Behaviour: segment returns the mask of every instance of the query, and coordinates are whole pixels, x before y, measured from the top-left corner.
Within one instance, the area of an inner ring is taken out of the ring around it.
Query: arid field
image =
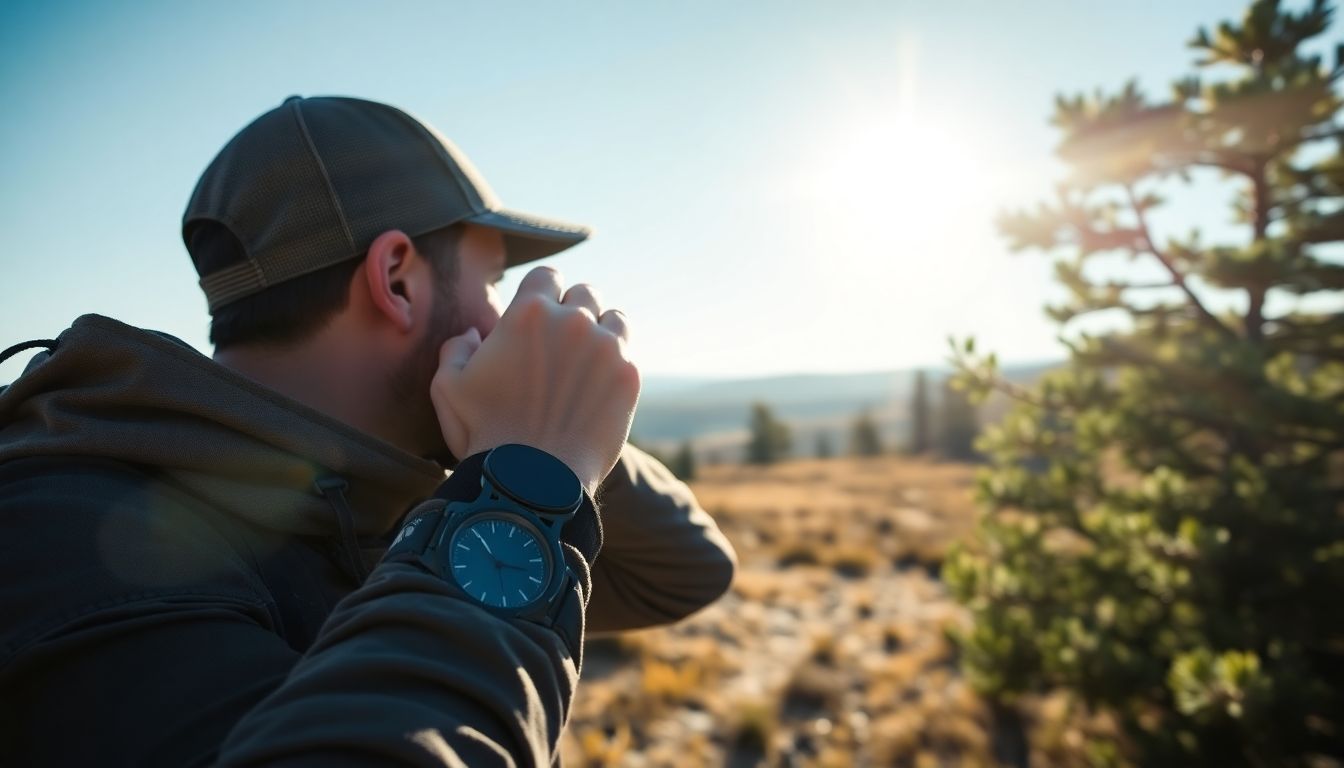
[[[986,706],[961,677],[946,630],[967,620],[939,579],[940,563],[950,543],[969,534],[974,525],[973,466],[892,457],[797,461],[766,468],[723,466],[702,468],[692,487],[737,548],[742,564],[733,590],[718,603],[673,627],[590,640],[583,682],[563,747],[567,764],[577,766],[851,766],[996,766],[994,738],[1003,739]],[[1080,735],[1062,724],[1072,719],[1061,701],[1033,702],[1027,724],[1035,764],[1069,764]]]
[[[728,466],[703,468],[693,488],[736,547],[742,563],[733,591],[718,603],[677,626],[592,642],[567,746],[567,758],[577,765],[796,765],[899,764],[904,756],[986,755],[985,730],[974,695],[958,677],[944,628],[964,619],[936,576],[947,543],[968,531],[973,522],[972,468],[896,459],[798,461],[767,468]]]

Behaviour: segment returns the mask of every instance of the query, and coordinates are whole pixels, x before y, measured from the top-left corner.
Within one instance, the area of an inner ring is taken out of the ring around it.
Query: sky
[[[553,260],[567,281],[588,281],[631,318],[634,358],[646,375],[726,377],[904,368],[942,363],[948,335],[969,336],[1010,363],[1062,358],[1057,332],[1041,308],[1059,295],[1047,258],[1010,254],[993,227],[995,211],[1033,204],[1059,173],[1048,118],[1055,93],[1118,87],[1132,77],[1158,96],[1191,66],[1187,41],[1197,26],[1240,16],[1241,2],[899,2],[398,2],[7,2],[0,4],[0,344],[53,336],[90,311],[176,335],[208,354],[208,313],[179,234],[182,210],[200,173],[232,134],[291,94],[356,96],[392,103],[435,125],[468,154],[508,207],[592,225],[595,238]],[[1219,205],[1203,205],[1219,227],[1232,215]],[[22,365],[0,364],[0,381],[13,380]],[[500,287],[509,298],[523,272],[511,273]]]

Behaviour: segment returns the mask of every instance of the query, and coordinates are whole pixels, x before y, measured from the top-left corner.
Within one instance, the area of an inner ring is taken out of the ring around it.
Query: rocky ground
[[[590,641],[581,689],[562,748],[569,766],[852,766],[993,765],[995,728],[988,708],[961,676],[946,631],[968,620],[938,578],[946,548],[973,528],[972,467],[894,458],[798,461],[768,468],[704,467],[692,487],[737,548],[742,564],[735,587],[721,601],[675,626]],[[1041,749],[1064,748],[1077,734],[1057,724],[1064,715],[1048,701],[1035,722],[1038,764],[1060,764]]]

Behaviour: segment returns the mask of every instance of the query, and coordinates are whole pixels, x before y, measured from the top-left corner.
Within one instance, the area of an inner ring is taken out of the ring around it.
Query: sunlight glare
[[[834,322],[846,330],[829,338],[832,351],[877,367],[891,351],[936,360],[947,335],[968,328],[1003,326],[1005,319],[986,315],[992,302],[985,297],[1011,294],[1017,287],[1000,262],[1002,251],[994,226],[995,213],[1021,194],[1011,170],[1012,159],[990,150],[1004,146],[988,118],[977,119],[916,104],[908,88],[886,108],[860,107],[836,113],[827,126],[819,126],[809,155],[795,167],[794,204],[806,204],[812,259],[806,265],[807,277],[801,292],[819,305],[842,307]],[[910,351],[916,338],[920,352]],[[892,337],[900,341],[889,351]]]
[[[992,178],[973,143],[960,135],[951,121],[934,119],[907,109],[866,116],[838,130],[811,172],[811,185],[832,221],[860,233],[866,245],[923,245],[971,221],[984,222],[994,214],[989,186]]]

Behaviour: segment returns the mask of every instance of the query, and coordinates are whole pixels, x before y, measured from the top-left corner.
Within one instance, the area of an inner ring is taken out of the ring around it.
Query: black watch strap
[[[584,618],[583,592],[572,566],[565,571],[566,582],[561,592],[556,598],[556,603],[548,618],[550,628],[558,633],[573,658],[581,661]]]
[[[523,620],[544,625],[557,632],[575,658],[580,660],[586,594],[590,583],[590,568],[600,548],[602,537],[601,524],[590,496],[585,492],[577,510],[565,522],[560,534],[561,550],[567,566],[562,569],[563,584],[544,615],[518,616]],[[448,532],[443,531],[451,515],[450,504],[475,502],[488,485],[483,483],[486,452],[465,458],[430,499],[413,508],[384,556],[384,561],[408,562],[452,584],[456,584],[447,568],[448,558],[427,554],[429,548]]]
[[[584,617],[585,590],[590,581],[588,576],[589,566],[579,553],[570,546],[563,546],[569,567],[563,569],[565,583],[542,624],[558,633],[573,658],[581,660]],[[435,559],[423,556],[447,519],[447,502],[441,499],[430,499],[413,509],[395,540],[384,556],[384,562],[400,562],[413,564],[424,569],[448,583],[454,583],[450,576],[442,572]]]
[[[383,561],[413,561],[441,578],[445,575],[427,558],[422,557],[438,531],[446,520],[447,502],[441,499],[430,499],[413,508],[399,532],[383,557]]]

